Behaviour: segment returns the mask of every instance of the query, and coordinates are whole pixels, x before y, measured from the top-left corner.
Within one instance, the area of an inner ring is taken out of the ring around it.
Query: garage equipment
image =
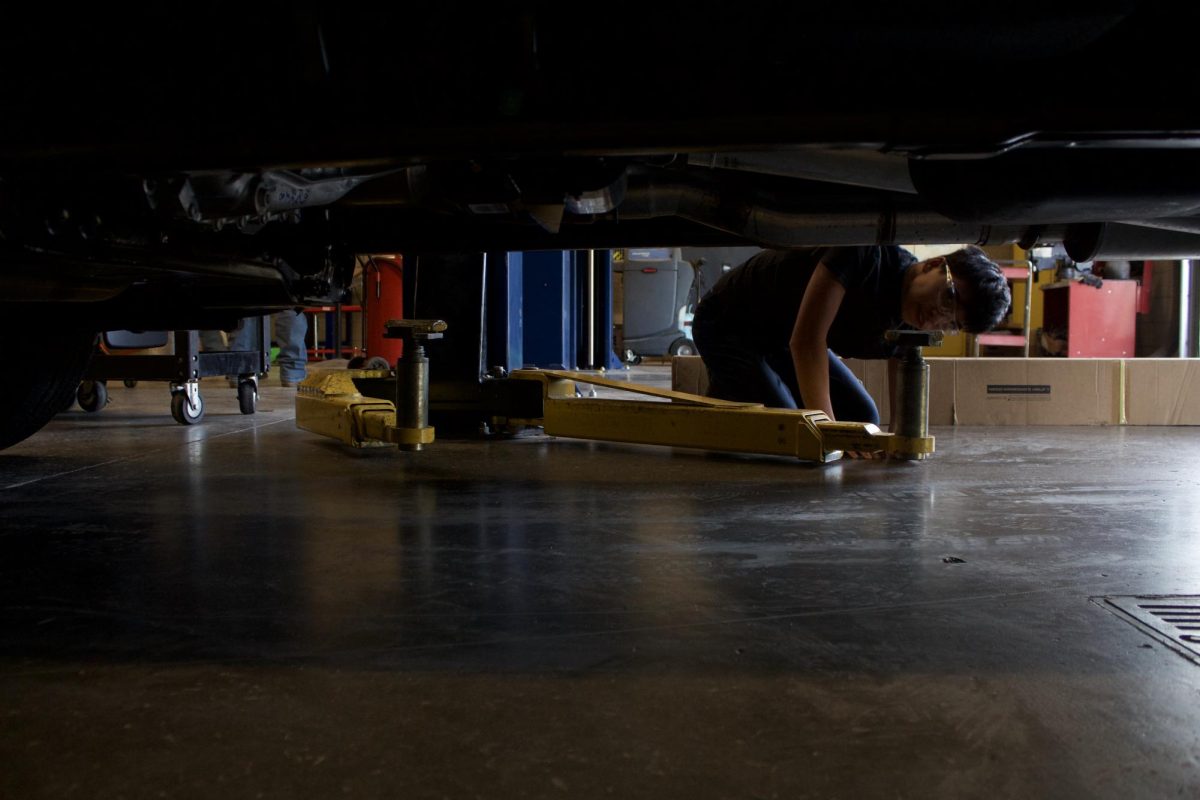
[[[402,340],[403,354],[397,363],[395,405],[398,410],[395,440],[402,450],[418,451],[434,440],[434,430],[428,425],[429,395],[429,360],[425,355],[424,344],[429,341],[442,338],[442,333],[448,327],[442,320],[414,320],[396,319],[386,322],[386,338]]]
[[[897,346],[899,359],[896,395],[898,406],[896,417],[898,442],[922,441],[928,438],[928,404],[929,366],[922,353],[922,347],[935,346],[942,344],[943,334],[939,331],[890,331],[885,334],[886,339]],[[924,460],[933,451],[925,452],[921,449],[905,450],[902,444],[893,455],[898,458],[913,460]]]
[[[381,364],[388,368],[403,355],[402,343],[386,335],[386,328],[379,322],[403,317],[403,275],[402,256],[392,256],[373,256],[368,258],[363,269],[362,305],[363,309],[363,340],[367,360],[371,362],[371,368],[377,368],[373,363],[375,359],[382,359]]]
[[[634,356],[693,355],[697,352],[690,333],[691,310],[688,299],[693,296],[696,271],[690,263],[681,259],[679,249],[645,248],[625,250],[625,259],[613,267],[622,277],[623,347]]]
[[[489,254],[486,299],[488,326],[488,366],[502,365],[510,370],[526,366],[554,369],[593,368],[616,369],[623,365],[614,352],[614,299],[616,271],[612,250],[557,251]],[[428,307],[415,316],[435,316],[452,321],[457,332],[463,320],[454,318],[453,310],[443,305]],[[494,325],[501,317],[510,324],[506,343]]]
[[[928,435],[927,412],[928,367],[919,350],[941,339],[939,334],[898,331],[893,341],[903,350],[898,432],[886,434],[873,424],[831,421],[822,411],[766,408],[759,404],[733,402],[612,380],[590,374],[557,370],[515,370],[509,376],[484,380],[482,387],[484,423],[492,430],[513,433],[532,426],[554,436],[786,456],[822,463],[839,460],[846,451],[879,452],[901,459],[924,459],[934,451],[934,439]],[[297,391],[297,426],[360,447],[392,443],[416,449],[433,441],[433,429],[426,426],[420,414],[427,413],[428,359],[389,372],[361,370],[326,371],[306,377]],[[438,321],[403,320],[397,335],[413,336],[415,350],[420,336],[439,335],[446,325]],[[593,384],[655,399],[624,400],[578,396],[577,383]],[[397,401],[402,410],[397,423]]]
[[[102,351],[94,355],[85,373],[77,395],[80,406],[89,411],[102,409],[107,400],[106,381],[123,380],[130,386],[137,381],[167,381],[170,388],[172,417],[181,424],[188,425],[199,423],[204,418],[205,408],[199,385],[201,377],[238,375],[237,392],[242,414],[255,414],[258,397],[258,376],[267,373],[270,364],[269,349],[268,317],[252,317],[244,323],[254,325],[258,332],[256,350],[200,352],[199,332],[195,330],[174,331],[174,353],[163,355],[116,355]],[[166,332],[131,333],[125,330],[105,333],[105,341],[111,349],[156,347],[166,344]]]

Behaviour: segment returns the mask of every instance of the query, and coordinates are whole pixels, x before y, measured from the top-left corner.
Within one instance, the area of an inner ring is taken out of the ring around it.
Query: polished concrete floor
[[[350,450],[295,429],[287,390],[268,386],[258,415],[240,416],[231,390],[206,382],[209,417],[192,429],[172,422],[162,385],[112,389],[112,405],[98,414],[68,411],[35,437],[0,456],[0,798],[211,797],[1150,798],[1200,796],[1200,667],[1103,605],[1108,595],[1200,594],[1200,428],[937,429],[939,454],[926,464],[845,462],[820,468],[784,460],[564,440],[444,441],[422,454]]]

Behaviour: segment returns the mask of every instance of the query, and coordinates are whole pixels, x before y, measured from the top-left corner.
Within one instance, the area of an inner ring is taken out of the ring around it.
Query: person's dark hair
[[[967,285],[960,300],[965,306],[964,330],[971,333],[983,333],[995,327],[1008,312],[1011,305],[1011,293],[1007,282],[999,266],[988,258],[979,247],[969,246],[945,256],[952,274],[958,283]]]

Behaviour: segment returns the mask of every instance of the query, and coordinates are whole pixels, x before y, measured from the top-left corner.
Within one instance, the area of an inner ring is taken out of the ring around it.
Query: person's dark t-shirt
[[[804,292],[818,263],[823,262],[838,282],[847,292],[828,333],[827,346],[840,356],[852,358],[887,358],[893,354],[893,348],[884,339],[885,332],[902,326],[900,303],[903,275],[916,258],[907,251],[895,246],[816,248],[763,251],[721,277],[701,303],[696,319],[719,325],[722,331],[761,345],[765,349],[787,348]]]

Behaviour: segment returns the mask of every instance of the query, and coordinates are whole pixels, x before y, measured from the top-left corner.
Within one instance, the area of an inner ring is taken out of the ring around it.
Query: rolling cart
[[[269,316],[248,318],[245,324],[253,324],[258,332],[256,350],[200,352],[199,332],[194,330],[146,332],[112,331],[103,334],[103,348],[93,356],[76,394],[76,400],[85,411],[93,412],[102,409],[108,402],[107,384],[108,380],[123,380],[127,386],[135,386],[137,381],[168,381],[170,389],[172,417],[181,424],[191,425],[202,421],[205,411],[199,383],[202,377],[236,375],[239,408],[243,414],[255,414],[258,397],[258,378],[269,371],[270,359]],[[113,352],[125,349],[143,349],[165,346],[169,334],[174,336],[174,353],[165,355],[120,355]]]

